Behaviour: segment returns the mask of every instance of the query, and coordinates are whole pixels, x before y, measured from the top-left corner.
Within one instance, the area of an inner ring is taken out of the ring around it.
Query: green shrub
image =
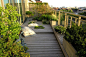
[[[45,24],[50,24],[50,22],[46,20],[42,20],[42,23]]]
[[[57,21],[58,19],[53,13],[51,16],[51,20],[53,21]]]
[[[81,15],[85,15],[86,17],[86,12],[82,12],[84,13],[78,13]]]
[[[36,26],[33,28],[38,29],[44,29],[46,27],[40,26]]]
[[[26,15],[30,15],[33,16],[34,14],[30,11],[26,11]]]
[[[51,16],[49,15],[44,15],[44,14],[39,18],[42,20],[50,20]]]
[[[40,18],[37,16],[32,19],[34,20],[38,20]]]
[[[43,15],[39,18],[41,18],[41,20],[45,20],[50,21],[50,20],[57,21],[57,17],[54,15]]]
[[[65,28],[62,26],[55,26],[54,28],[56,32],[63,34],[66,32],[66,28]]]
[[[82,26],[75,25],[74,23],[73,23],[71,28],[67,28],[66,31],[64,38],[73,45],[77,52],[77,55],[80,57],[86,57],[86,29],[83,29]]]
[[[35,23],[35,21],[31,21],[27,24]]]
[[[24,47],[20,44],[18,43],[22,41],[16,42],[17,39],[19,39],[19,33],[21,29],[19,22],[17,20],[18,17],[20,16],[16,10],[17,8],[12,6],[9,4],[7,4],[6,7],[6,9],[2,9],[4,8],[0,7],[0,57],[30,57],[29,53],[25,53],[25,50],[28,50],[25,48],[24,50]],[[1,14],[3,11],[4,14],[3,15]]]

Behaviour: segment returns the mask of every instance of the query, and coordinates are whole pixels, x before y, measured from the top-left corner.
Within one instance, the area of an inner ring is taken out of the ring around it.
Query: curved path
[[[35,31],[37,35],[28,37],[25,38],[25,43],[26,43],[28,48],[30,48],[26,51],[29,52],[31,57],[64,57],[64,56],[58,43],[55,37],[52,29],[50,25],[45,25],[41,23],[43,22],[37,22],[37,24],[42,25],[46,28],[44,29],[34,29],[34,27],[29,27],[33,29],[33,31]],[[28,19],[22,26],[23,27],[28,26],[28,21],[29,23]]]

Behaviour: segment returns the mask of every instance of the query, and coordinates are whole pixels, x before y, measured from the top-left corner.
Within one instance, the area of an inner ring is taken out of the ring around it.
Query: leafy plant
[[[63,34],[66,32],[66,28],[65,28],[62,26],[55,26],[54,28],[56,32]]]
[[[57,15],[56,17],[53,13],[51,16],[51,20],[53,21],[57,21],[58,20]]]
[[[35,21],[31,21],[27,24],[35,23]]]
[[[49,24],[50,22],[46,20],[42,20],[42,23],[45,24]]]
[[[18,17],[22,15],[18,14],[19,13],[15,10],[18,8],[12,6],[9,4],[7,4],[6,7],[6,9],[2,9],[4,8],[0,7],[0,57],[30,57],[29,53],[25,53],[24,47],[20,44],[18,44],[20,43],[15,41],[18,39],[19,39],[19,33],[21,29],[19,22],[17,20]],[[3,16],[2,14],[3,12]]]
[[[47,7],[48,5],[48,3],[34,3],[38,5],[35,7],[35,8],[39,14],[52,14],[52,10],[49,9],[51,8]]]
[[[33,28],[38,29],[44,29],[46,27],[40,26],[36,26]]]
[[[43,14],[40,18],[43,20],[48,20],[48,21],[52,18],[51,15],[47,15]]]
[[[84,13],[78,13],[81,15],[85,15],[86,17],[86,12],[82,12]]]
[[[32,19],[34,20],[38,20],[40,18],[37,16]]]
[[[74,25],[76,24],[72,23],[72,27],[71,28],[67,28],[64,38],[73,45],[77,52],[77,55],[80,57],[86,57],[86,29],[83,29],[82,26]]]
[[[34,14],[30,11],[26,11],[26,15],[30,15],[33,16]]]

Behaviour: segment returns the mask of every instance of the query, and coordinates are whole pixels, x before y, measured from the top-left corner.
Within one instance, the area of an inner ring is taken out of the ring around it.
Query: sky
[[[39,0],[43,2],[48,2],[49,5],[53,7],[64,7],[62,6],[67,7],[86,7],[86,0]]]
[[[41,0],[39,1],[46,2],[50,5],[51,8],[51,6],[54,7],[64,7],[62,6],[67,7],[86,7],[86,0]],[[5,5],[7,2],[8,4],[8,0],[4,0]],[[31,0],[34,1],[36,0]],[[19,0],[19,1],[20,1],[21,0]]]

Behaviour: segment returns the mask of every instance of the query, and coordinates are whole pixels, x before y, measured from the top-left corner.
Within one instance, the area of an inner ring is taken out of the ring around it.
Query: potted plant
[[[86,29],[83,29],[82,26],[75,25],[74,23],[73,23],[71,28],[67,28],[65,34],[63,41],[63,46],[69,57],[86,57]]]
[[[58,18],[53,14],[52,13],[50,21],[53,27],[54,26],[56,25],[56,21],[58,21]]]

